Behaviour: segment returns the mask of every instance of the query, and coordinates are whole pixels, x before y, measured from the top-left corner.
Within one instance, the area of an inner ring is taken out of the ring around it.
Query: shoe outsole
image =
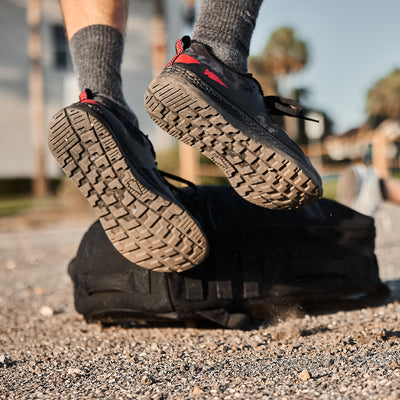
[[[70,106],[58,112],[50,123],[49,134],[49,147],[60,166],[87,199],[96,212],[109,239],[120,253],[130,261],[144,268],[161,272],[180,272],[191,268],[202,262],[207,255],[207,241],[202,231],[188,213],[172,201],[165,198],[141,182],[128,166],[113,136],[104,124],[92,114],[79,107]]]
[[[155,123],[170,135],[193,147],[210,159],[223,171],[233,188],[245,199],[253,204],[272,209],[285,209],[303,206],[322,197],[322,189],[306,173],[308,169],[299,159],[295,161],[287,156],[287,149],[280,149],[279,141],[271,135],[261,132],[250,135],[245,134],[238,128],[241,123],[250,124],[253,131],[258,129],[253,121],[249,121],[249,117],[230,104],[221,106],[212,95],[208,96],[210,89],[206,87],[198,88],[180,74],[163,73],[152,82],[146,91],[145,100],[146,110]],[[232,120],[236,121],[234,126]]]

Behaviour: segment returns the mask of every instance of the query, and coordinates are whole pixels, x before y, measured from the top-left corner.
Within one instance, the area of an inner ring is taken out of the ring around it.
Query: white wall
[[[28,96],[28,83],[29,61],[27,53],[27,45],[28,29],[26,23],[26,0],[0,0],[0,165],[0,178],[11,177],[31,177],[33,168],[33,157],[30,138]],[[150,0],[130,0],[130,11],[122,71],[125,97],[138,116],[142,130],[149,135],[157,148],[169,142],[168,135],[160,133],[145,111],[143,101],[145,91],[152,78],[151,57],[151,38],[150,25],[152,9]],[[53,47],[49,27],[51,23],[62,22],[58,0],[42,0],[43,10],[42,38],[43,42],[43,63],[45,78],[46,116],[45,127],[53,114],[63,106],[77,100],[79,95],[75,77],[72,70],[66,71],[58,71],[53,68]],[[167,18],[170,22],[168,32],[170,36],[168,40],[170,57],[175,42],[181,35],[180,16],[182,0],[167,0]],[[61,172],[48,150],[47,152],[47,171],[49,176],[56,176]]]

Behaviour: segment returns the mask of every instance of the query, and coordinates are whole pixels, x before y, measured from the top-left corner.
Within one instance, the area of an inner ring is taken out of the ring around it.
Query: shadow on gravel
[[[236,327],[234,328],[248,331],[253,330],[257,330],[261,326],[270,325],[274,325],[282,321],[293,317],[300,318],[307,314],[316,316],[330,314],[341,311],[348,311],[360,309],[368,307],[377,307],[391,303],[400,299],[400,281],[391,281],[379,286],[373,291],[355,296],[351,295],[326,301],[305,301],[299,302],[294,299],[282,301],[282,299],[277,303],[269,301],[258,305],[258,318],[249,318],[248,324],[240,328]],[[116,319],[110,318],[107,322],[107,318],[101,320],[101,325],[105,328],[115,326],[125,329],[171,328],[172,327],[178,328],[215,329],[226,329],[219,324],[208,320],[203,320],[193,317],[193,319],[188,318],[184,321],[164,320],[135,319],[131,317],[127,316],[125,321],[116,322]],[[325,332],[329,330],[324,324],[322,326],[308,330],[301,331],[300,336],[311,336],[316,334]],[[392,337],[400,337],[399,332],[386,332],[387,338]],[[391,293],[392,288],[397,288],[397,292]],[[90,320],[89,318],[88,322],[100,322],[97,320]],[[256,306],[252,304],[253,311]]]
[[[383,336],[382,334],[383,339],[388,340],[386,339],[395,338],[400,338],[400,331],[386,331],[385,329]]]

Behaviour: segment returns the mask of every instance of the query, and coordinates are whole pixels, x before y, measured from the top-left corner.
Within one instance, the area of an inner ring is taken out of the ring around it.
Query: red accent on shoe
[[[87,99],[80,102],[83,103],[89,103],[99,105],[101,104],[93,100]]]
[[[85,90],[81,92],[79,96],[80,103],[81,102],[82,102],[88,99],[88,95],[86,90]]]
[[[200,64],[200,62],[194,58],[185,54],[181,54],[175,59],[175,63],[193,64]]]
[[[184,50],[190,46],[190,39],[188,36],[184,36],[177,41],[175,46],[176,52],[176,54],[170,61],[167,65],[167,67],[171,66],[182,53]]]
[[[99,103],[89,98],[89,96],[92,96],[92,94],[90,90],[86,89],[87,90],[82,91],[79,96],[79,99],[81,103],[89,103],[99,105]]]
[[[182,38],[178,40],[175,45],[176,53],[175,55],[170,61],[167,65],[166,67],[168,67],[172,65],[178,57],[182,53],[184,49],[183,48]]]
[[[207,69],[204,72],[204,74],[218,83],[222,85],[227,88],[228,86],[216,75],[212,72]]]
[[[175,47],[177,56],[178,55],[182,53],[184,49],[183,48],[182,38],[181,38],[176,42]]]

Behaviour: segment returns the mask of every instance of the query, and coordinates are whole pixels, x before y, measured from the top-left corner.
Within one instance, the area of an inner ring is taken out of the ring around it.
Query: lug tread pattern
[[[275,151],[263,134],[259,141],[246,135],[230,123],[212,106],[206,100],[195,95],[190,96],[190,85],[189,81],[186,90],[172,84],[171,80],[161,75],[151,83],[146,92],[145,99],[146,110],[155,123],[162,129],[172,136],[193,147],[212,160],[225,174],[233,188],[245,199],[254,204],[271,209],[288,209],[303,206],[321,197],[320,189],[306,174],[303,170],[292,161],[285,159],[284,152]]]
[[[117,144],[105,126],[91,114],[77,107],[70,106],[60,111],[54,116],[49,129],[49,147],[61,167],[69,178],[73,181],[95,210],[109,239],[120,253],[130,261],[144,268],[162,272],[180,272],[196,266],[205,259],[208,249],[207,240],[197,224],[186,211],[173,202],[155,193],[139,181],[128,166]]]

